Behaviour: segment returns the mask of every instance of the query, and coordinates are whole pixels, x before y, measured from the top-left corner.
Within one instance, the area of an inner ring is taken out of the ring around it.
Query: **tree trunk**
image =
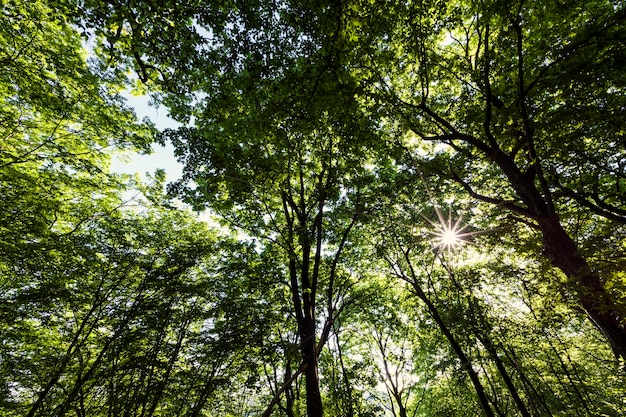
[[[305,380],[307,407],[307,417],[323,417],[323,410],[320,390],[319,386],[318,365],[316,346],[316,333],[315,316],[312,314],[307,314],[305,310],[304,322],[301,325],[301,337],[303,361],[307,366],[305,372]],[[304,304],[306,310],[309,304],[306,300],[310,294],[305,293]]]
[[[286,406],[284,410],[286,417],[295,417],[294,408],[294,403],[293,392],[290,386],[289,388],[285,389]],[[291,367],[291,360],[287,359],[285,378],[286,381],[290,379],[292,374]]]
[[[290,280],[292,297],[300,338],[300,349],[304,363],[304,367],[307,408],[307,417],[323,417],[323,410],[319,385],[316,337],[315,302],[314,296],[308,274],[308,259],[305,255],[301,271],[302,287],[302,294],[300,294],[300,285],[298,281],[298,267],[295,257],[291,258],[289,264]],[[306,248],[304,252],[306,255]]]
[[[353,392],[352,387],[349,376],[344,364],[343,357],[340,340],[338,334],[335,334],[336,338],[338,355],[341,368],[342,376],[346,388],[347,402],[347,409],[345,412],[345,417],[355,417],[354,405]]]
[[[547,417],[554,417],[547,403],[544,398],[543,394],[538,392],[533,383],[528,379],[517,358],[512,347],[510,352],[504,347],[503,352],[508,360],[515,369],[520,378],[530,404],[534,411],[534,415],[539,415]],[[543,412],[539,409],[539,405],[543,408]]]
[[[604,287],[599,275],[591,270],[585,259],[580,253],[576,244],[563,228],[552,204],[549,190],[544,190],[544,197],[535,184],[536,175],[541,178],[541,172],[536,172],[532,175],[522,173],[519,168],[511,158],[499,149],[492,147],[488,157],[497,164],[508,178],[516,193],[529,210],[528,215],[536,221],[542,233],[545,255],[553,265],[561,270],[575,287],[579,301],[590,319],[607,338],[615,354],[626,360],[626,326],[622,323],[626,318],[619,312],[610,296]]]
[[[487,417],[495,417],[485,390],[480,380],[478,375],[474,369],[470,360],[465,353],[450,330],[444,322],[437,309],[417,282],[414,279],[412,285],[417,295],[426,305],[431,316],[438,326],[450,344],[457,356],[463,368],[468,374],[476,392],[480,404]]]
[[[561,270],[575,287],[580,301],[588,316],[591,320],[606,337],[610,343],[615,354],[626,360],[626,328],[621,323],[621,318],[610,296],[607,292],[598,274],[593,272],[589,267],[586,261],[578,251],[576,244],[563,229],[557,217],[553,216],[548,218],[539,218],[538,222],[542,232],[546,256],[551,260],[552,264]]]
[[[528,409],[522,400],[503,362],[499,356],[496,348],[488,336],[484,337],[477,332],[476,333],[476,337],[483,345],[494,362],[518,409],[518,410],[523,417],[532,417]]]

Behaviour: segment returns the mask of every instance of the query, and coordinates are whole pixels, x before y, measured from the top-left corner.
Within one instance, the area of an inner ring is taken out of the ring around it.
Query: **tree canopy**
[[[0,30],[0,330],[0,410],[6,416],[170,416],[559,416],[620,415],[625,413],[626,309],[626,145],[623,113],[626,107],[626,10],[622,1],[515,1],[300,1],[280,0],[224,1],[13,0],[3,3]],[[182,179],[166,185],[162,170],[144,182],[109,171],[111,156],[120,152],[149,152],[151,143],[171,143],[184,169]],[[159,131],[148,120],[140,121],[119,95],[124,90],[150,94],[181,127]],[[193,212],[210,214],[215,220],[206,224]]]

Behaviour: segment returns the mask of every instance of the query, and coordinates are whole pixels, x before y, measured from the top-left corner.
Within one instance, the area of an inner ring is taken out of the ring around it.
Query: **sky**
[[[167,182],[171,182],[179,179],[182,175],[182,166],[176,159],[174,155],[174,149],[172,145],[168,144],[164,147],[157,144],[152,145],[153,152],[148,155],[142,155],[130,153],[126,154],[122,159],[114,157],[111,166],[111,170],[118,173],[135,174],[139,174],[142,179],[146,179],[146,173],[151,173],[160,168],[165,169]],[[126,99],[128,105],[134,109],[139,119],[147,117],[152,121],[159,130],[176,127],[180,125],[168,116],[166,107],[155,108],[149,104],[149,96],[134,96],[127,92],[121,93]],[[198,219],[205,222],[211,226],[217,231],[226,235],[231,233],[230,229],[219,224],[215,217],[208,209],[202,212],[197,213]]]
[[[142,178],[146,179],[146,173],[152,173],[159,168],[165,169],[168,181],[173,181],[182,177],[182,165],[177,162],[174,153],[174,149],[172,145],[168,144],[164,147],[157,144],[152,144],[153,153],[148,155],[130,154],[125,154],[122,158],[114,156],[111,167],[112,171],[120,173],[133,174],[138,173]],[[154,123],[159,130],[176,127],[177,123],[168,117],[166,107],[156,108],[148,104],[149,100],[149,96],[134,96],[129,93],[121,94],[126,98],[128,105],[134,109],[139,119],[147,117]]]

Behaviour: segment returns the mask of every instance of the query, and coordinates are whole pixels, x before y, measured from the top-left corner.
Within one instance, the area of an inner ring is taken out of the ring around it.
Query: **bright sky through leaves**
[[[0,416],[235,415],[332,417],[338,415],[488,417],[626,416],[624,365],[626,358],[626,169],[626,125],[626,2],[618,0],[435,1],[355,0],[340,2],[265,0],[246,2],[7,0],[0,15],[0,345]]]
[[[114,158],[112,167],[115,172],[131,174],[137,173],[141,175],[148,173],[153,173],[156,169],[161,168],[166,171],[168,181],[173,181],[182,177],[182,166],[177,161],[174,155],[174,149],[170,143],[163,147],[155,143],[152,147],[153,151],[151,154],[135,154],[131,156],[125,155],[121,158]],[[129,94],[124,94],[128,104],[132,107],[139,118],[142,119],[146,117],[154,123],[159,130],[163,130],[167,128],[174,128],[178,126],[166,113],[165,109],[159,109],[149,104],[149,97],[145,96],[136,96]]]
[[[435,209],[438,219],[438,223],[427,220],[432,226],[436,228],[435,232],[430,232],[434,235],[436,247],[445,249],[446,250],[452,250],[460,246],[465,242],[465,238],[471,235],[471,233],[463,233],[467,226],[461,227],[461,217],[453,223],[451,210],[446,218],[436,206]]]

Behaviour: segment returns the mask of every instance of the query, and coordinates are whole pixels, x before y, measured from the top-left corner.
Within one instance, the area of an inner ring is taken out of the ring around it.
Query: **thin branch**
[[[524,67],[524,40],[520,17],[522,2],[520,2],[520,8],[516,17],[511,19],[511,23],[517,35],[516,44],[517,44],[518,78],[518,103],[523,122],[525,137],[532,166],[541,186],[545,202],[550,213],[555,213],[555,208],[551,192],[542,169],[540,159],[536,151],[534,144],[534,130],[531,124],[531,118],[528,111],[526,101],[527,100],[526,93]]]
[[[276,393],[268,405],[266,409],[262,415],[262,417],[269,417],[272,413],[274,406],[280,401],[280,397],[286,390],[290,388],[293,383],[308,367],[306,363],[303,363],[294,374],[290,376]]]
[[[527,209],[523,207],[518,206],[515,202],[507,200],[485,196],[476,192],[469,184],[460,178],[457,174],[453,174],[451,178],[462,186],[472,197],[482,201],[490,203],[507,209],[522,215],[529,218],[534,218],[533,214]]]
[[[596,194],[592,195],[591,198],[594,202],[590,201],[584,194],[578,193],[564,186],[559,185],[559,189],[564,196],[569,197],[576,201],[576,202],[589,209],[595,214],[605,218],[611,220],[621,223],[626,224],[626,218],[622,215],[623,210],[606,203]]]
[[[494,148],[498,147],[492,132],[491,130],[492,110],[492,103],[494,99],[491,88],[491,84],[489,79],[490,73],[490,57],[489,42],[490,30],[489,23],[488,20],[485,26],[484,43],[484,54],[485,64],[483,76],[484,77],[485,99],[485,116],[483,124],[485,135],[491,147]]]
[[[519,217],[511,215],[506,217],[512,220],[523,224],[527,226],[536,231],[541,232],[541,228],[536,224],[531,222],[528,218],[523,217]]]

